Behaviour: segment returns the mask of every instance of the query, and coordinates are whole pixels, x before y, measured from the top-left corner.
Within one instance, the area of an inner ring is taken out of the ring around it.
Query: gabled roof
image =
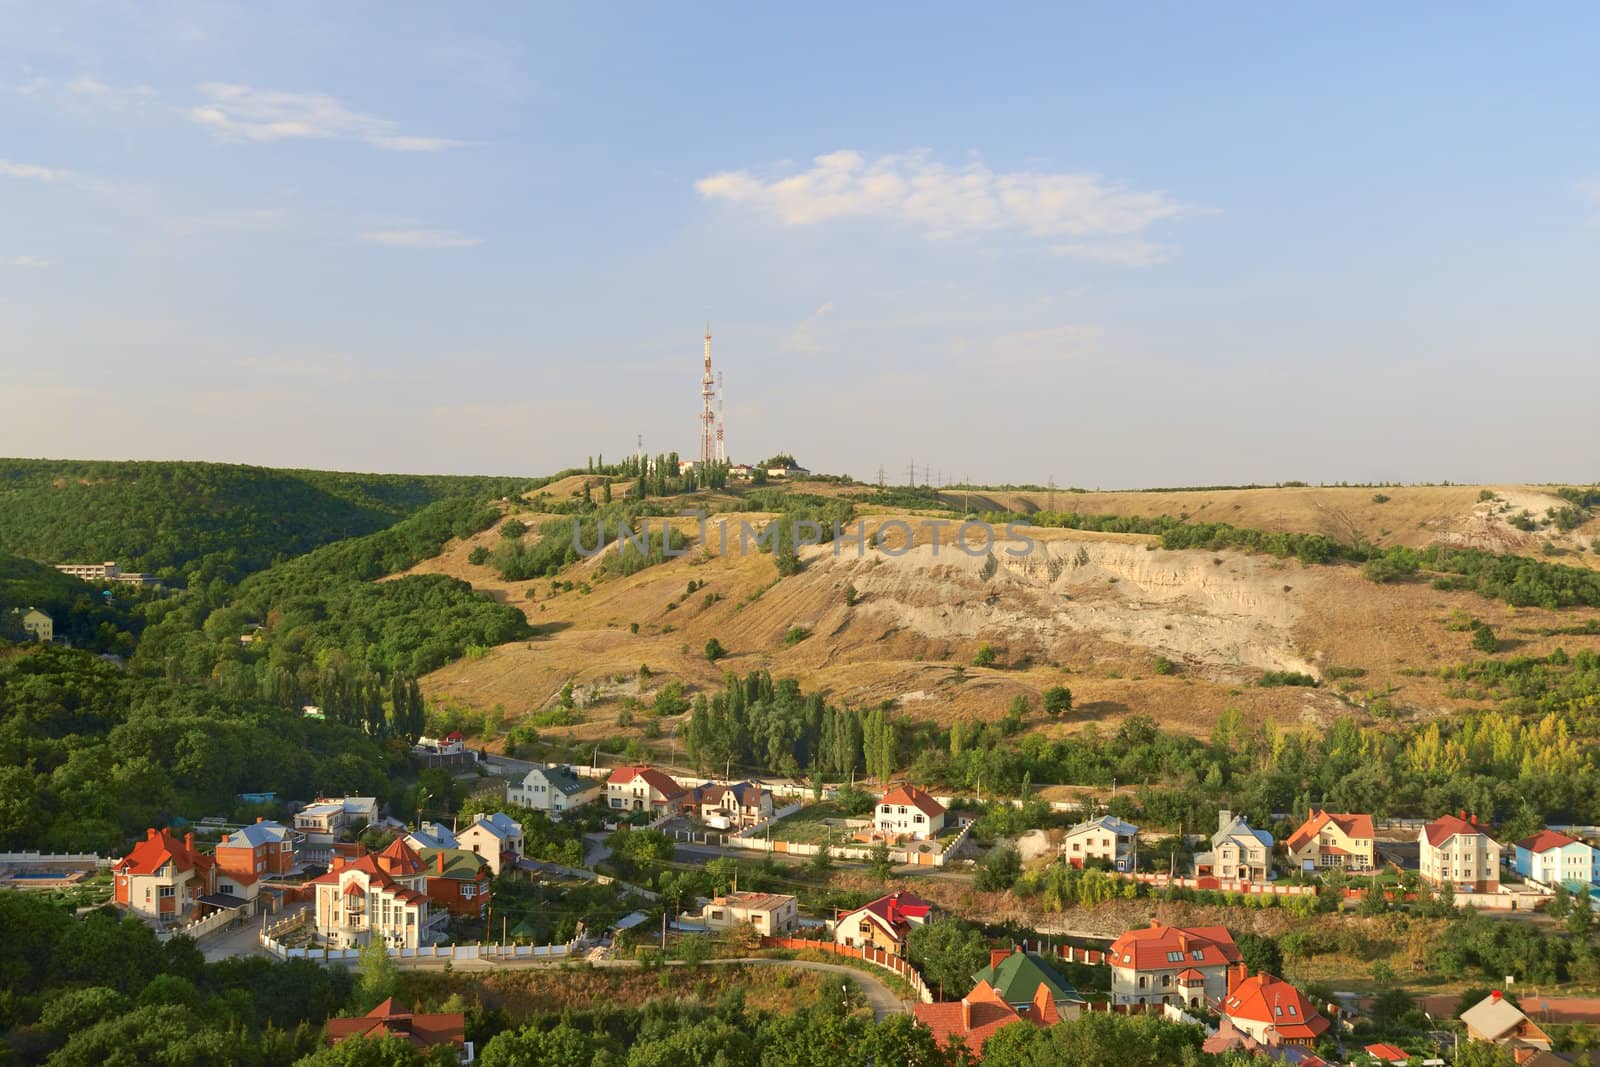
[[[727,785],[710,783],[698,787],[695,791],[697,804],[720,804],[726,795],[731,794],[741,807],[759,807],[762,797],[770,792],[763,787],[747,781]]]
[[[119,873],[138,875],[151,875],[170,861],[176,871],[205,870],[214,866],[214,860],[192,847],[192,834],[180,841],[168,828],[155,829],[147,829],[146,837],[135,845],[129,854],[115,864],[113,870]]]
[[[1410,1054],[1400,1047],[1386,1043],[1376,1043],[1365,1046],[1364,1051],[1375,1058],[1390,1064],[1398,1063],[1403,1064],[1409,1062]]]
[[[1330,1024],[1294,986],[1272,975],[1258,974],[1241,981],[1223,1000],[1223,1014],[1237,1023],[1241,1021],[1271,1024],[1279,1038],[1296,1039],[1315,1039],[1328,1029]]]
[[[363,1017],[326,1020],[327,1044],[334,1045],[353,1036],[379,1037],[389,1035],[401,1036],[417,1047],[428,1047],[443,1044],[463,1045],[465,1038],[464,1013],[441,1013],[421,1014],[405,1011],[397,1006],[393,998],[388,998]]]
[[[626,785],[640,778],[648,785],[668,799],[682,796],[689,791],[664,773],[648,765],[633,765],[616,768],[607,779],[608,784],[619,785]]]
[[[487,867],[481,856],[470,851],[459,849],[426,849],[421,852],[422,866],[430,878],[445,878],[456,881],[476,881]],[[443,868],[440,869],[439,859],[443,857]]]
[[[932,906],[910,892],[898,891],[892,894],[879,898],[841,917],[841,922],[858,915],[869,916],[897,940],[902,940],[909,931],[911,925],[926,920]]]
[[[1110,962],[1114,965],[1145,969],[1163,970],[1176,967],[1214,967],[1239,962],[1242,958],[1228,930],[1222,926],[1183,928],[1152,922],[1151,927],[1127,931],[1113,942],[1109,950]],[[1172,953],[1181,953],[1181,959],[1173,960],[1168,957]]]
[[[1527,1016],[1502,995],[1498,990],[1460,1014],[1461,1021],[1474,1031],[1490,1041],[1497,1040],[1507,1035],[1527,1021]]]
[[[545,767],[536,767],[528,772],[529,776],[537,774],[554,790],[568,796],[577,794],[602,787],[602,783],[595,779],[581,778],[558,764]]]
[[[502,812],[497,812],[491,815],[480,816],[468,830],[476,829],[480,827],[493,836],[502,841],[522,834],[522,827],[509,816]]]
[[[1287,839],[1286,846],[1291,851],[1298,851],[1315,838],[1330,824],[1335,826],[1347,837],[1358,840],[1373,839],[1375,832],[1371,816],[1363,814],[1339,814],[1317,810]]]
[[[1045,989],[1051,1001],[1082,1001],[1075,989],[1040,956],[1017,948],[1003,959],[977,972],[973,977],[975,982],[986,983],[995,989],[1006,1002],[1013,1005],[1032,1002],[1041,988]]]
[[[1242,837],[1253,837],[1269,850],[1274,847],[1274,838],[1269,832],[1251,828],[1246,817],[1240,814],[1234,817],[1228,825],[1219,829],[1211,838],[1213,848],[1220,846],[1224,841]]]
[[[393,877],[407,877],[422,871],[422,864],[420,854],[402,838],[397,838],[378,854],[378,866]]]
[[[1133,836],[1138,834],[1139,828],[1115,816],[1107,814],[1075,825],[1065,831],[1064,837],[1069,838],[1084,833],[1098,831],[1108,832],[1120,836]]]
[[[1582,843],[1576,839],[1553,830],[1545,829],[1517,842],[1515,846],[1535,854],[1540,854],[1552,850],[1561,849],[1569,845]]]
[[[247,825],[224,836],[218,843],[218,847],[240,847],[253,848],[268,844],[281,843],[290,837],[290,829],[274,821],[266,820]]]
[[[366,876],[369,887],[375,886],[403,902],[421,904],[427,901],[425,894],[401,884],[380,865],[380,856],[363,855],[312,880],[306,884],[340,886],[348,873],[359,872]],[[409,846],[397,841],[410,852]]]
[[[1457,816],[1445,815],[1426,825],[1424,832],[1430,845],[1435,848],[1442,847],[1451,837],[1479,835],[1488,836],[1484,828]]]
[[[929,794],[919,787],[901,784],[891,789],[880,799],[879,805],[914,806],[930,818],[944,814],[947,810]]]

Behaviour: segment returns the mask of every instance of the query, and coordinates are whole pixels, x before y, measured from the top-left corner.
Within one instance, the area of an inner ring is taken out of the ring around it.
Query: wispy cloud
[[[872,160],[850,149],[817,156],[808,170],[785,176],[762,177],[748,170],[722,172],[701,179],[694,184],[702,197],[733,202],[768,212],[789,226],[806,226],[844,218],[885,218],[908,224],[937,239],[972,232],[1012,230],[1036,237],[1104,238],[1137,235],[1159,221],[1201,212],[1159,191],[1139,191],[1112,184],[1095,174],[1028,171],[998,173],[976,159],[957,167],[941,163],[925,151],[884,155]]]
[[[6,257],[0,257],[0,266],[16,268],[44,268],[51,265],[51,261],[36,257],[24,255]]]
[[[19,162],[0,158],[0,176],[68,186],[88,191],[103,192],[109,190],[109,184],[67,169]]]
[[[185,109],[185,116],[212,131],[220,139],[230,141],[269,142],[290,139],[361,141],[382,150],[432,153],[462,144],[459,140],[404,134],[398,123],[350,109],[333,97],[324,94],[275,91],[237,84],[205,83],[197,87],[205,102]]]
[[[782,341],[782,347],[787,351],[802,353],[812,353],[822,350],[817,333],[822,320],[831,315],[835,307],[830,300],[821,305],[793,329]]]
[[[108,84],[90,76],[83,75],[64,82],[36,76],[15,87],[15,93],[25,97],[52,100],[67,110],[83,114],[99,112],[128,112],[153,103],[160,95],[152,87],[142,84],[119,86]]]
[[[481,238],[455,231],[423,228],[403,228],[368,232],[361,235],[362,240],[373,243],[396,247],[423,249],[456,248],[477,246],[482,243]]]

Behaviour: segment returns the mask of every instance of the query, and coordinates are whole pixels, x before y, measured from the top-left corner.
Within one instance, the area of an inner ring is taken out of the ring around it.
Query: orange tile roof
[[[1371,816],[1363,814],[1339,814],[1320,811],[1314,813],[1287,839],[1286,846],[1291,851],[1297,851],[1320,834],[1323,828],[1331,823],[1339,828],[1346,836],[1356,839],[1372,839],[1375,833]]]
[[[1025,1017],[1009,1005],[987,981],[981,981],[959,1002],[913,1005],[913,1012],[918,1021],[929,1028],[941,1045],[948,1045],[954,1037],[960,1037],[968,1050],[979,1053],[988,1039],[1002,1027],[1025,1019],[1039,1026],[1049,1026],[1061,1020],[1047,988],[1043,986],[1036,992],[1031,1014]]]
[[[1238,962],[1242,958],[1228,930],[1222,926],[1180,928],[1153,922],[1151,927],[1127,931],[1113,942],[1109,951],[1110,962],[1114,965],[1145,969],[1163,970],[1180,965],[1205,967],[1222,966]],[[1182,953],[1182,960],[1169,960],[1169,953]]]
[[[1445,815],[1426,825],[1425,832],[1430,845],[1436,848],[1440,847],[1452,837],[1458,835],[1469,836],[1481,834],[1487,836],[1486,829],[1457,816]]]
[[[664,773],[648,765],[631,765],[616,768],[607,779],[608,784],[624,785],[641,778],[650,786],[669,799],[687,794],[688,790]]]
[[[897,785],[884,795],[879,801],[880,805],[898,805],[915,806],[930,818],[945,813],[946,809],[924,790],[915,786]]]
[[[146,837],[137,843],[127,856],[117,862],[112,869],[116,872],[137,875],[151,875],[170,860],[176,871],[206,870],[214,866],[214,860],[192,847],[192,834],[180,841],[168,828],[156,829],[147,829]]]
[[[402,1036],[416,1047],[428,1047],[443,1044],[463,1045],[465,1038],[464,1013],[417,1014],[399,1009],[391,996],[363,1017],[330,1019],[326,1023],[327,1043],[332,1046],[352,1036],[379,1037],[389,1035]]]
[[[1330,1024],[1294,986],[1272,975],[1258,974],[1242,980],[1223,1001],[1223,1014],[1232,1020],[1271,1024],[1279,1038],[1298,1039],[1315,1039],[1328,1029]]]
[[[1410,1061],[1410,1054],[1403,1049],[1391,1044],[1383,1043],[1376,1043],[1365,1046],[1364,1051],[1368,1054],[1387,1063],[1405,1063]]]

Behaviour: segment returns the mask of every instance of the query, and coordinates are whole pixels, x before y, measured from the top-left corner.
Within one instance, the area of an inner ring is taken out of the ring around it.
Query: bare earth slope
[[[1466,635],[1444,625],[1454,611],[1484,619],[1501,635],[1509,652],[1600,648],[1600,636],[1539,637],[1537,631],[1569,625],[1597,614],[1511,608],[1466,592],[1436,591],[1425,583],[1376,586],[1351,565],[1305,565],[1264,555],[1162,550],[1153,537],[1034,529],[1035,549],[1014,558],[1000,542],[991,561],[951,546],[947,529],[937,556],[925,531],[906,553],[892,534],[885,540],[896,555],[850,543],[804,549],[802,572],[779,581],[771,556],[696,546],[686,555],[624,578],[597,577],[594,561],[577,563],[561,576],[573,590],[553,592],[550,580],[504,583],[489,567],[466,562],[474,545],[499,543],[496,530],[467,541],[416,567],[461,578],[523,609],[541,635],[448,666],[423,681],[432,700],[454,700],[482,710],[501,705],[509,722],[550,706],[569,680],[582,694],[595,687],[574,737],[613,737],[625,695],[648,697],[665,680],[679,680],[690,690],[714,688],[724,671],[763,667],[858,706],[894,699],[907,713],[947,722],[963,717],[997,717],[1019,692],[1037,709],[1041,692],[1056,684],[1072,688],[1079,710],[1066,723],[1030,717],[1031,729],[1080,730],[1087,721],[1114,724],[1132,714],[1150,714],[1171,727],[1206,735],[1223,709],[1237,708],[1252,722],[1325,724],[1338,714],[1369,714],[1388,705],[1412,714],[1433,715],[1468,705],[1451,698],[1436,668],[1474,658]],[[1433,507],[1434,537],[1497,536],[1498,515],[1480,515],[1477,489],[1437,489],[1431,502],[1421,500],[1382,514],[1406,516]],[[1372,490],[1249,490],[1233,494],[1182,494],[1198,506],[1200,497],[1214,496],[1210,510],[1232,506],[1232,495],[1291,493],[1370,522],[1351,494],[1379,511],[1400,502],[1402,489],[1389,490],[1391,502],[1371,505]],[[1155,497],[1148,511],[1159,515],[1161,494],[1073,495],[1081,512],[1113,512],[1127,498]],[[1262,688],[1254,684],[1265,670],[1307,672],[1326,681],[1321,688]],[[1497,490],[1502,500],[1531,509],[1540,497],[1533,490]],[[731,654],[715,665],[704,659],[705,641],[715,636]],[[1227,521],[1264,526],[1267,504]],[[997,667],[971,664],[982,645],[997,651]],[[634,678],[646,663],[653,673],[643,693]],[[867,517],[869,529],[893,517]]]

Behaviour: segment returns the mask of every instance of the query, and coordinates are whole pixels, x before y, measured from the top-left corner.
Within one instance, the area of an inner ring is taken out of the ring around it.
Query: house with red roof
[[[330,870],[310,883],[317,893],[312,919],[316,933],[331,948],[359,947],[375,941],[391,947],[415,948],[432,940],[433,929],[446,913],[432,911],[427,890],[428,871],[418,853],[402,839],[397,839],[379,854],[363,854],[351,860],[335,854]]]
[[[625,811],[650,811],[659,815],[680,808],[691,792],[664,772],[647,765],[630,765],[615,769],[607,778],[606,787],[607,803],[611,809]]]
[[[129,854],[113,865],[115,902],[139,917],[161,924],[190,921],[203,909],[202,898],[217,894],[216,867],[214,860],[196,849],[193,833],[188,833],[180,840],[167,828],[150,828]]]
[[[981,981],[959,1002],[913,1004],[913,1012],[918,1022],[931,1030],[940,1045],[947,1046],[959,1038],[965,1048],[980,1058],[984,1045],[993,1034],[1006,1025],[1023,1021],[1042,1027],[1062,1021],[1048,985],[1040,984],[1027,1011],[1020,1011],[1007,1002],[1002,994],[986,981]]]
[[[1433,886],[1451,885],[1459,892],[1493,893],[1498,891],[1501,856],[1500,846],[1478,823],[1475,815],[1469,818],[1463,813],[1457,816],[1446,815],[1426,825],[1419,833],[1420,876]]]
[[[422,850],[419,854],[422,866],[426,873],[425,892],[434,909],[458,916],[473,918],[485,918],[490,907],[492,872],[482,856],[464,849],[432,848]]]
[[[444,1044],[458,1049],[459,1063],[471,1064],[476,1056],[473,1044],[465,1039],[464,1013],[414,1013],[400,1008],[391,996],[363,1017],[328,1019],[325,1028],[327,1045],[332,1046],[354,1037],[377,1039],[392,1036],[400,1036],[417,1049],[430,1049]]]
[[[1219,926],[1185,928],[1168,926],[1154,920],[1148,928],[1127,931],[1113,942],[1106,956],[1112,970],[1111,988],[1113,1004],[1169,1004],[1197,1008],[1220,1004],[1233,983],[1243,978],[1242,957],[1227,928]]]
[[[1330,1022],[1290,983],[1269,974],[1258,974],[1236,980],[1223,1001],[1221,1014],[1240,1031],[1266,1046],[1283,1045],[1312,1046],[1330,1027]]]
[[[889,840],[926,840],[934,837],[945,827],[946,809],[928,793],[919,787],[901,784],[890,789],[879,801],[875,813],[874,827],[879,834]]]
[[[1381,1063],[1402,1067],[1410,1063],[1411,1057],[1407,1051],[1395,1045],[1387,1043],[1374,1043],[1364,1047],[1365,1053]]]
[[[932,906],[916,895],[905,891],[897,891],[837,917],[834,927],[834,942],[845,947],[882,949],[894,955],[904,955],[905,940],[911,929],[928,921]]]
[[[1363,814],[1337,814],[1313,809],[1308,819],[1284,842],[1291,866],[1297,871],[1312,873],[1330,869],[1340,869],[1352,872],[1371,872],[1375,867],[1375,833],[1372,816]]]
[[[1554,830],[1546,829],[1516,842],[1513,866],[1519,875],[1552,887],[1562,885],[1586,891],[1595,878],[1594,849],[1584,842]]]

